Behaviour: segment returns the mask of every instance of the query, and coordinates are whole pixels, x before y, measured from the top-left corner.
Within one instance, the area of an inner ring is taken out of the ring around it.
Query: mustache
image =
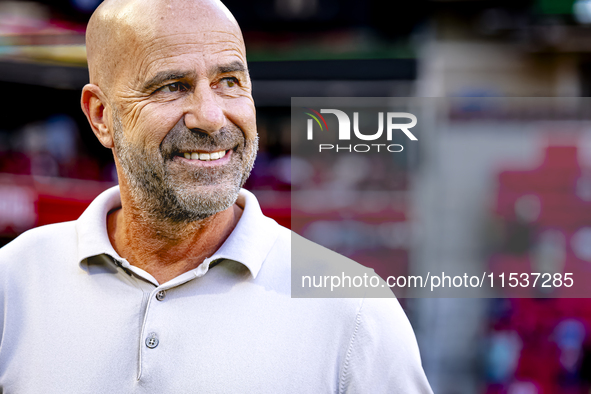
[[[234,149],[236,148],[241,149],[245,144],[245,138],[241,129],[232,123],[225,126],[219,130],[213,133],[208,133],[204,131],[195,129],[189,129],[183,123],[175,126],[167,135],[160,144],[160,149],[162,156],[165,160],[170,160],[184,152],[205,151],[216,151]]]

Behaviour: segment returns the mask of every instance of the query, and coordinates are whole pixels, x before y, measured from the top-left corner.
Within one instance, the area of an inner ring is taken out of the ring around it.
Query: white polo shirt
[[[150,274],[130,264],[116,253],[109,241],[106,226],[107,213],[120,205],[119,188],[114,186],[97,197],[77,221],[45,226],[28,231],[0,250],[0,394],[57,393],[295,393],[432,393],[421,366],[415,337],[406,316],[395,299],[295,299],[290,297],[291,237],[299,237],[263,215],[256,199],[250,192],[242,190],[237,203],[245,210],[235,229],[219,250],[198,267],[161,285]],[[306,241],[309,256],[328,252],[324,248]]]

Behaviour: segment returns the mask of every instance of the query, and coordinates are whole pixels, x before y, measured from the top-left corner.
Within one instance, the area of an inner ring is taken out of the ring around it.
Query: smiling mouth
[[[185,152],[181,155],[186,159],[190,160],[207,161],[215,161],[220,159],[226,156],[229,150],[223,150],[209,153],[199,152]]]

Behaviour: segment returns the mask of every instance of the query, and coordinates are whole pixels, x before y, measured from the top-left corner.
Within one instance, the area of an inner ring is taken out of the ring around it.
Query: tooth
[[[210,154],[206,153],[200,153],[199,155],[199,159],[202,160],[210,160]]]
[[[216,160],[220,158],[220,156],[218,152],[215,152],[210,154],[210,160]]]
[[[184,152],[184,157],[187,159],[191,159],[191,154],[187,152],[185,154]]]
[[[199,153],[192,153],[191,155],[191,159],[196,160],[200,159],[199,158]]]

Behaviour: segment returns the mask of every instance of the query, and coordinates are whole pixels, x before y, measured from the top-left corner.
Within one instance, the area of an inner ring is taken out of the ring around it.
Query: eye
[[[227,78],[223,78],[221,81],[222,84],[225,84],[225,86],[231,88],[235,87],[238,83],[238,79],[235,77],[226,77]]]
[[[187,91],[187,87],[183,84],[178,82],[174,83],[172,83],[162,87],[163,88],[158,89],[158,91],[167,93],[183,91]]]

